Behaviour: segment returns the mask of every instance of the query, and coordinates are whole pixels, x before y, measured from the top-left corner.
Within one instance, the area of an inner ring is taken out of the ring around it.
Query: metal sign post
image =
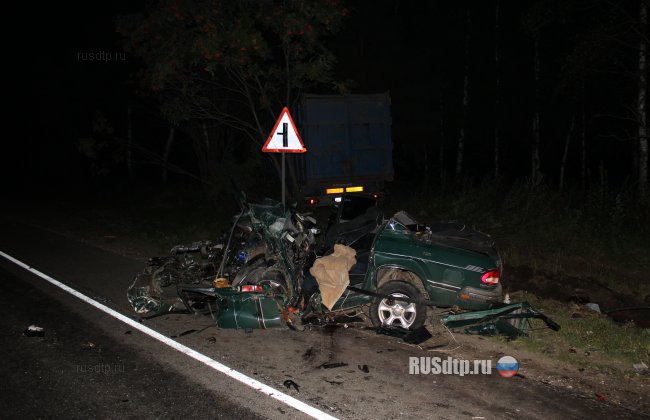
[[[285,172],[286,174],[285,165],[285,155],[283,152],[281,159],[281,178],[282,190],[281,194],[282,200],[282,205],[283,211],[286,211],[285,200],[286,180],[285,182],[286,177]]]
[[[307,151],[301,138],[298,133],[292,118],[286,106],[282,111],[274,127],[262,149],[263,152],[270,153],[282,153],[281,164],[281,192],[283,211],[285,208],[286,186],[286,162],[285,153],[304,153]],[[280,132],[280,124],[282,124]]]
[[[286,211],[285,201],[286,181],[286,162],[285,153],[282,153],[281,162],[281,185],[282,183],[281,189],[282,205],[283,211]],[[277,133],[278,136],[282,136],[282,148],[288,148],[288,123],[284,122],[282,125],[282,132]]]

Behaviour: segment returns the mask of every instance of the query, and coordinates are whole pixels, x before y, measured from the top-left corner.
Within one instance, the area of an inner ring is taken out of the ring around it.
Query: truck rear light
[[[306,200],[309,205],[316,205],[321,201],[317,198],[308,198],[310,199]]]
[[[493,285],[498,283],[499,281],[500,274],[499,270],[492,270],[487,272],[482,275],[482,282],[486,284]]]
[[[330,188],[326,189],[326,194],[341,194],[344,192],[344,188]]]
[[[375,194],[377,193],[373,194],[373,198],[375,199],[379,199],[379,194]]]
[[[364,191],[364,187],[362,186],[356,186],[352,187],[346,187],[345,190],[347,192],[362,192]]]

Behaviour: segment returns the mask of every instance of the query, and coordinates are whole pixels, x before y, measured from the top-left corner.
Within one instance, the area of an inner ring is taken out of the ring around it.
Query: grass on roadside
[[[533,295],[519,292],[511,295],[514,301],[526,300],[562,326],[559,332],[554,332],[546,328],[541,321],[535,320],[531,323],[533,330],[529,335],[510,341],[510,345],[519,349],[547,354],[549,356],[569,363],[578,367],[596,367],[629,374],[633,369],[632,364],[643,362],[650,366],[650,330],[638,328],[632,323],[619,324],[607,316],[573,304],[566,304],[551,300],[542,300]]]

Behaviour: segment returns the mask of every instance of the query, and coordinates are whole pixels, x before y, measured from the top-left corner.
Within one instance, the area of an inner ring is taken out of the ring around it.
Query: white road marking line
[[[0,255],[6,259],[25,269],[78,298],[126,324],[188,356],[248,386],[312,417],[318,419],[336,419],[336,418],[297,399],[216,361],[209,357],[171,339],[148,327],[94,300],[72,288],[5,253],[0,250]]]

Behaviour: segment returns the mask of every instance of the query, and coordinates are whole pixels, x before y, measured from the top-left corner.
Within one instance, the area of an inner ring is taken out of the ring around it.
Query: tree
[[[533,140],[532,144],[531,161],[531,181],[535,186],[542,181],[540,154],[540,93],[540,69],[539,32],[534,35],[534,99],[535,107],[533,116],[532,129]]]
[[[469,122],[469,104],[468,87],[469,71],[470,49],[470,33],[471,23],[470,12],[468,8],[466,15],[465,53],[465,59],[463,85],[462,104],[462,118],[457,145],[456,164],[455,173],[457,181],[460,180],[463,170],[464,150],[466,139],[466,133]]]
[[[223,164],[231,161],[234,148],[247,150],[253,162],[262,158],[259,151],[278,112],[284,106],[291,106],[301,92],[319,85],[333,85],[332,70],[335,58],[324,46],[324,39],[338,30],[348,12],[339,0],[232,1],[226,0],[164,0],[149,9],[145,14],[123,16],[119,21],[117,31],[124,35],[126,49],[142,59],[144,66],[141,79],[148,92],[156,95],[165,115],[191,137],[202,179],[214,179],[224,175]],[[276,156],[267,154],[278,174],[280,170]],[[293,166],[289,165],[291,178],[297,186]],[[230,169],[237,172],[239,165],[231,165]]]
[[[499,146],[500,140],[499,136],[500,112],[500,87],[501,83],[500,76],[500,69],[499,36],[499,20],[500,4],[499,0],[496,0],[495,5],[495,51],[494,55],[495,73],[495,83],[494,110],[495,114],[494,119],[495,123],[494,128],[494,134],[493,175],[496,180],[499,176]]]
[[[622,99],[618,109],[612,106],[612,110],[601,114],[597,117],[619,122],[622,128],[618,133],[606,135],[618,143],[633,141],[639,143],[635,157],[638,190],[639,196],[646,196],[648,192],[648,139],[647,116],[647,66],[648,44],[647,0],[638,0],[638,9],[631,3],[605,0],[593,3],[597,6],[592,15],[591,21],[579,34],[575,49],[569,59],[567,75],[581,80],[583,104],[582,131],[582,167],[583,187],[585,182],[586,162],[584,99],[585,95],[584,80],[589,73],[608,73],[624,83],[616,92]]]
[[[531,168],[530,179],[533,185],[537,185],[542,182],[543,176],[541,170],[540,144],[541,140],[541,98],[540,94],[541,86],[541,70],[540,47],[540,39],[544,28],[551,21],[553,12],[549,4],[542,2],[537,2],[532,4],[523,19],[524,31],[528,33],[533,42],[533,74],[534,78],[533,95],[533,102],[534,106],[532,120],[531,164]]]
[[[575,117],[573,117],[569,128],[567,133],[561,162],[560,166],[559,185],[559,189],[561,192],[564,188],[565,182],[565,171],[566,165],[569,149],[571,139],[575,125]]]
[[[639,0],[639,40],[638,63],[638,77],[637,100],[636,116],[637,122],[637,130],[639,146],[639,192],[640,196],[646,196],[648,193],[648,133],[646,104],[647,98],[647,67],[648,45],[648,35],[647,30],[648,26],[647,15],[647,6],[644,0]]]

